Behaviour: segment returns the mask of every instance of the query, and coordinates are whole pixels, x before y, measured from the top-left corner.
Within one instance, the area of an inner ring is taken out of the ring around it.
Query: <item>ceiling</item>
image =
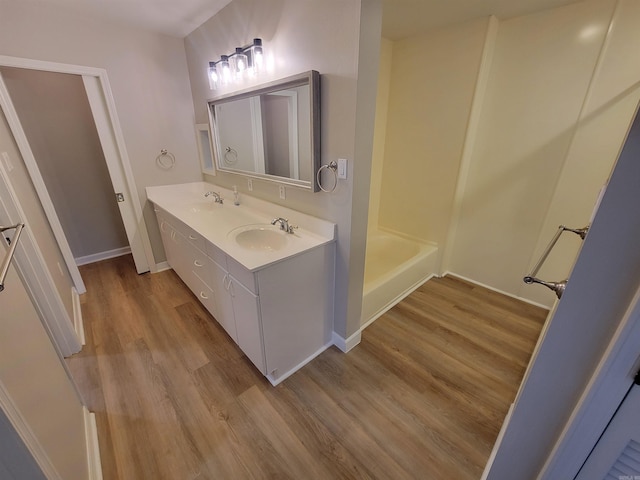
[[[37,5],[45,4],[58,8],[72,10],[79,14],[104,19],[113,22],[183,38],[228,4],[230,0],[3,0],[2,2],[30,3]],[[574,2],[579,0],[383,0],[383,36],[394,40],[435,28],[493,14],[502,19],[521,15]]]
[[[408,37],[429,30],[481,17],[494,15],[500,19],[515,17],[575,2],[580,0],[383,0],[383,36],[392,40]]]
[[[80,15],[96,18],[103,19],[109,22],[152,31],[182,38],[190,33],[226,6],[232,0],[0,0],[0,5],[4,3],[29,4],[37,6],[46,5],[61,9],[70,10]]]

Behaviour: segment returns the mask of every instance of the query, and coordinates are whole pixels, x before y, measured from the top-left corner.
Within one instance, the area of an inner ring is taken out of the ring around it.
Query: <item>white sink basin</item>
[[[213,201],[198,201],[200,202],[195,202],[187,204],[184,207],[186,210],[192,213],[209,212],[214,211],[218,208],[222,208],[222,205],[213,203]]]
[[[229,236],[240,246],[249,250],[266,251],[277,251],[286,247],[289,243],[288,234],[283,231],[278,227],[267,224],[257,224],[239,227],[229,232]]]

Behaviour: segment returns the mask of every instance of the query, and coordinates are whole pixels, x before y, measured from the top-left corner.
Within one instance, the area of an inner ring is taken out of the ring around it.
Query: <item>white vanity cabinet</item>
[[[197,239],[195,232],[190,232],[186,226],[162,210],[156,209],[156,213],[167,258],[168,263],[194,293],[202,300],[208,300],[209,293],[199,284],[203,283],[209,285],[209,271],[207,267],[207,257],[196,245],[192,239]],[[202,241],[204,247],[204,239]]]
[[[247,268],[174,216],[156,206],[156,212],[168,263],[259,370],[275,385],[316,356],[330,344],[331,333],[334,251],[334,243],[326,243],[252,271]]]
[[[234,340],[257,368],[266,375],[264,352],[262,342],[259,301],[258,296],[230,274],[227,269],[228,257],[213,245],[208,243],[206,247],[207,251],[210,255],[208,259],[208,268],[211,274],[213,290],[218,304],[217,314],[211,312],[217,320]]]

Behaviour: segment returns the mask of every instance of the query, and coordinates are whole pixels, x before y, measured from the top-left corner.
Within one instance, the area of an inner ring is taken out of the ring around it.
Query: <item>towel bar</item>
[[[589,226],[579,229],[573,229],[560,224],[554,236],[548,245],[538,261],[530,273],[523,278],[523,281],[527,284],[533,284],[535,283],[543,285],[555,292],[558,299],[562,298],[568,279],[558,282],[550,282],[539,279],[535,276],[546,260],[549,254],[557,242],[563,232],[568,231],[579,235],[583,241],[589,229]]]
[[[19,223],[15,225],[7,227],[0,227],[0,234],[8,230],[14,229],[16,230],[8,250],[2,263],[0,266],[0,292],[4,291],[4,284],[5,280],[10,264],[15,252],[19,238],[23,228],[24,228],[24,224]]]

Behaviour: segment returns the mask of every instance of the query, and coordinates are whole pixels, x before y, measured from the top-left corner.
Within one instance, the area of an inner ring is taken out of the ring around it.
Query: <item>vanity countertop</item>
[[[272,264],[335,240],[335,224],[294,210],[241,194],[239,206],[234,205],[233,192],[205,181],[173,185],[146,187],[147,198],[154,204],[180,220],[218,248],[252,272]],[[233,234],[243,227],[254,226],[267,226],[271,229],[271,220],[280,217],[288,219],[290,225],[299,226],[292,234],[282,233],[286,240],[285,245],[277,250],[246,248],[237,243]],[[204,196],[207,191],[219,192],[224,199],[223,205],[215,203],[213,198]]]

